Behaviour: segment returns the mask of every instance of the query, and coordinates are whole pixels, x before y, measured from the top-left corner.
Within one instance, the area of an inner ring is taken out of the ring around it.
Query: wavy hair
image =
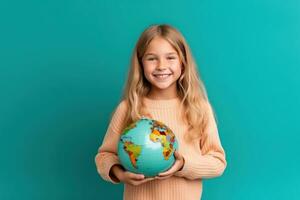
[[[144,76],[142,61],[145,52],[152,39],[159,36],[167,40],[178,53],[183,68],[182,73],[177,82],[177,88],[181,103],[180,104],[182,118],[188,125],[188,130],[186,136],[189,136],[188,139],[193,139],[201,137],[206,127],[208,120],[208,110],[210,106],[207,95],[206,90],[197,70],[197,67],[188,44],[182,34],[175,28],[167,24],[162,24],[158,25],[152,25],[145,29],[140,36],[136,44],[131,58],[130,67],[128,72],[126,85],[123,89],[123,93],[121,101],[125,100],[128,110],[124,122],[125,126],[139,119],[143,116],[151,116],[147,111],[143,103],[142,98],[146,96],[150,91],[151,85]]]

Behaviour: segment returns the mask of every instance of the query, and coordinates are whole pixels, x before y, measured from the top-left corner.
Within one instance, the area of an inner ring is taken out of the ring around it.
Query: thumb
[[[178,159],[182,159],[183,158],[181,154],[176,150],[174,153],[175,158]]]

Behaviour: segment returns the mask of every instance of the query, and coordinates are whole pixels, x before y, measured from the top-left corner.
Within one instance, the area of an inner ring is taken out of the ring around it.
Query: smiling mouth
[[[152,75],[158,78],[165,78],[170,76],[172,74],[156,74]]]

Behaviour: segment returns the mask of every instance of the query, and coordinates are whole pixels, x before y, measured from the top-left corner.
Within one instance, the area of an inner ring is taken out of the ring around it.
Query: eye
[[[152,61],[156,59],[157,58],[152,57],[151,58],[147,58],[148,61]]]
[[[172,60],[177,58],[176,57],[167,57],[168,60]]]

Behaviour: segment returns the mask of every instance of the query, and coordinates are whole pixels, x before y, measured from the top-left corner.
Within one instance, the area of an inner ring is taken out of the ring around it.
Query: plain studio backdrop
[[[1,157],[0,172],[0,196],[1,200],[103,199],[122,199],[123,185],[114,185],[102,180],[97,173],[94,158],[108,126],[110,115],[120,99],[126,78],[131,53],[140,33],[151,24],[160,23],[167,23],[179,29],[187,39],[197,63],[202,78],[206,86],[209,98],[216,112],[220,137],[227,156],[227,169],[221,177],[204,181],[203,199],[206,200],[299,199],[300,177],[300,128],[299,124],[300,100],[300,0],[239,0],[159,1],[68,0],[36,1],[5,0],[0,3],[0,142]]]

